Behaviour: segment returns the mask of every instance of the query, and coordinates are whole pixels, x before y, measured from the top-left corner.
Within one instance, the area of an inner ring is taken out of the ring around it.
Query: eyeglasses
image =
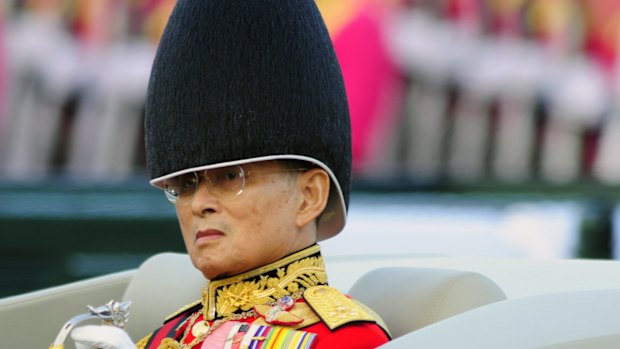
[[[172,204],[176,204],[188,202],[199,188],[201,182],[205,183],[211,195],[221,198],[235,197],[241,195],[245,190],[247,179],[250,175],[257,174],[263,175],[287,172],[306,171],[308,168],[285,169],[266,171],[259,170],[245,171],[241,165],[231,166],[186,173],[163,181],[159,186],[164,192],[166,197]]]

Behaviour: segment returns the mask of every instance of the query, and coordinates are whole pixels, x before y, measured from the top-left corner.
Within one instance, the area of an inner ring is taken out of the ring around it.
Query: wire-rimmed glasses
[[[198,189],[201,183],[205,183],[211,195],[221,198],[233,197],[241,195],[244,191],[246,187],[247,178],[254,174],[259,174],[263,175],[286,172],[302,171],[306,171],[308,168],[303,168],[272,170],[257,170],[247,171],[240,165],[234,165],[225,167],[196,171],[183,174],[164,180],[156,185],[163,190],[168,201],[174,204],[184,203],[190,200]]]

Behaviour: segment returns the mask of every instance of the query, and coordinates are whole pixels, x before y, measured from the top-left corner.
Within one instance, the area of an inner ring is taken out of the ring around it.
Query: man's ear
[[[298,184],[302,194],[301,197],[301,202],[298,211],[296,224],[298,228],[302,228],[319,217],[323,212],[327,204],[329,194],[330,184],[329,175],[323,170],[319,168],[313,168],[303,173],[299,178]]]

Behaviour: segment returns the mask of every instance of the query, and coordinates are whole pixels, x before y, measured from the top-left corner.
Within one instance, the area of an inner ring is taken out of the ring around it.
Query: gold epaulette
[[[178,310],[167,317],[165,318],[164,323],[165,323],[194,307],[199,306],[197,305],[201,304],[201,300],[198,300],[194,302],[182,307]]]
[[[356,300],[354,300],[354,301],[368,312],[374,319],[376,323],[386,334],[389,338],[392,338],[392,336],[387,326],[387,325],[381,317],[373,310],[364,304]]]
[[[343,325],[353,322],[376,322],[375,319],[365,308],[336,289],[328,286],[316,286],[307,289],[304,293],[303,297],[307,303],[316,313],[331,331]]]

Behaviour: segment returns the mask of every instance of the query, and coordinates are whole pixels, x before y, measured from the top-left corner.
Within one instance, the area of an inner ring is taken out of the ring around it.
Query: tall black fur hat
[[[341,71],[321,15],[312,0],[178,0],[165,30],[152,68],[147,98],[145,123],[147,162],[152,184],[156,185],[164,179],[191,171],[272,159],[297,159],[313,162],[328,172],[332,183],[327,207],[319,222],[318,239],[323,240],[340,232],[345,224],[350,188],[351,162],[351,136],[348,106]]]

